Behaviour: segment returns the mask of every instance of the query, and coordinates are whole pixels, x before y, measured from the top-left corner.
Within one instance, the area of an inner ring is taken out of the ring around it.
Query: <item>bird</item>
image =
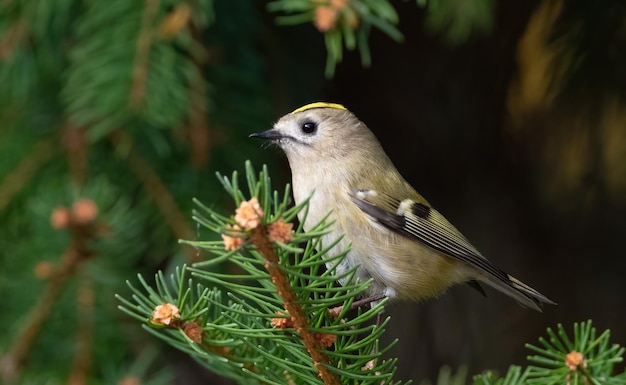
[[[375,304],[385,298],[392,300],[421,301],[439,296],[452,286],[466,283],[484,293],[481,282],[511,297],[523,306],[541,311],[543,304],[557,304],[528,285],[501,270],[486,258],[439,212],[402,177],[371,130],[343,105],[329,102],[315,102],[300,107],[280,118],[271,129],[250,135],[250,137],[265,139],[277,145],[285,153],[291,170],[293,195],[296,205],[308,201],[308,214],[299,213],[299,218],[305,231],[312,228],[327,217],[332,229],[322,237],[322,245],[333,245],[327,254],[332,256],[349,249],[342,261],[325,263],[340,276],[355,268],[352,277],[339,280],[340,284],[345,284],[347,279],[363,281],[372,279],[364,300]]]

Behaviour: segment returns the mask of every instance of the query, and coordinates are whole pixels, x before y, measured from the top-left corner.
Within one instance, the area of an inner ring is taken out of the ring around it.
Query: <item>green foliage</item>
[[[319,381],[298,333],[293,328],[273,329],[269,323],[283,307],[259,253],[250,242],[235,252],[225,252],[219,237],[234,218],[218,214],[222,192],[208,175],[211,169],[230,169],[247,157],[258,157],[246,135],[267,126],[274,115],[269,106],[276,100],[294,102],[292,93],[276,91],[276,77],[300,92],[299,98],[310,100],[313,87],[319,87],[317,62],[309,57],[288,63],[299,71],[294,81],[283,71],[274,77],[266,48],[277,44],[268,40],[261,7],[254,1],[171,0],[135,2],[124,0],[34,0],[0,2],[0,178],[0,292],[3,296],[0,321],[6,332],[0,336],[1,374],[7,374],[7,358],[22,348],[13,384],[68,383],[68,376],[84,374],[87,384],[116,383],[130,374],[147,384],[167,384],[174,376],[169,368],[154,373],[154,366],[163,367],[163,361],[149,353],[159,347],[143,342],[116,310],[110,292],[125,293],[124,279],[159,267],[176,274],[158,274],[156,283],[143,281],[135,290],[135,299],[123,305],[152,333],[186,352],[206,366],[242,382],[256,383],[263,372],[274,382],[285,382],[287,374],[307,382]],[[326,352],[335,372],[360,383],[392,378],[394,361],[380,358],[388,347],[376,346],[384,327],[367,326],[379,308],[329,318],[326,307],[351,303],[366,283],[336,287],[333,269],[322,273],[322,255],[317,238],[329,223],[322,222],[312,233],[296,229],[294,240],[275,249],[313,331],[337,336],[337,343]],[[599,341],[576,345],[586,358],[587,368],[564,369],[562,363],[569,350],[556,350],[551,336],[541,348],[536,369],[511,369],[504,378],[491,373],[481,377],[485,383],[512,384],[549,378],[561,382],[623,383],[624,375],[613,373],[623,351],[608,345],[608,334],[582,329],[580,341]],[[401,42],[397,27],[401,16],[388,0],[353,0],[325,34],[330,74],[345,49],[359,49],[365,65],[371,61],[367,40],[376,29]],[[458,42],[491,26],[493,0],[417,0],[426,10],[428,27]],[[81,199],[91,199],[99,211],[94,222],[80,229],[99,230],[84,240],[91,253],[53,286],[42,265],[61,272],[68,251],[75,251],[72,230],[51,227],[50,214]],[[154,305],[167,300],[180,305],[185,322],[203,322],[207,346],[194,343],[178,329],[156,328],[148,322]],[[264,225],[270,225],[280,218],[291,221],[307,207],[288,208],[288,189],[279,196],[270,190],[265,170],[261,177],[252,176],[247,182],[267,210]],[[286,23],[308,23],[314,20],[316,3],[308,0],[280,0],[268,5]],[[175,227],[204,241],[186,243],[211,253],[213,258],[190,267],[172,268],[190,260],[174,241],[182,237]],[[196,228],[189,228],[186,212],[191,210],[191,197],[200,194],[202,202],[211,202],[211,209],[198,204]],[[237,204],[245,198],[233,179],[221,178]],[[602,14],[591,14],[599,26],[608,25],[602,15],[620,16],[609,7],[599,8]],[[457,383],[464,373],[442,373],[441,383]],[[59,292],[51,303],[41,303],[51,286]],[[364,372],[360,368],[377,356],[375,367]],[[91,365],[73,364],[86,356]],[[23,338],[26,330],[33,332],[33,340]],[[558,331],[555,340],[568,347]],[[234,360],[219,353],[228,348]],[[92,292],[93,302],[83,300]],[[602,47],[593,40],[589,47]],[[205,161],[190,161],[196,155]]]
[[[467,367],[464,366],[460,367],[455,374],[449,366],[445,365],[440,368],[439,374],[437,380],[434,384],[428,380],[422,381],[421,385],[463,385],[467,383],[467,378],[468,372]]]
[[[126,123],[134,116],[143,120],[150,126],[161,127],[171,127],[182,124],[187,115],[189,88],[191,84],[204,82],[200,72],[196,70],[194,60],[201,55],[201,46],[193,41],[188,28],[183,28],[171,39],[161,35],[158,26],[167,18],[167,3],[159,6],[159,2],[121,2],[114,7],[107,2],[95,0],[88,3],[86,12],[76,25],[77,47],[71,51],[69,58],[70,65],[62,95],[69,114],[69,119],[76,125],[89,125],[91,137],[97,138]],[[196,5],[191,16],[197,28],[205,28],[207,21],[213,18],[211,0],[202,0]],[[135,41],[137,44],[119,44],[120,41]]]
[[[474,376],[473,383],[475,385],[520,385],[527,384],[528,373],[528,369],[524,370],[520,367],[512,364],[504,377],[499,377],[490,371],[486,372],[486,373]]]
[[[268,10],[282,13],[276,19],[279,24],[290,25],[308,23],[313,23],[324,36],[327,52],[326,75],[330,78],[334,73],[336,65],[342,61],[344,47],[349,50],[358,49],[363,66],[370,66],[371,56],[368,41],[372,28],[379,30],[397,42],[403,41],[403,34],[397,29],[400,19],[397,12],[388,0],[321,0],[317,1],[305,0],[278,0],[268,3]],[[475,33],[485,33],[491,30],[493,24],[494,0],[417,0],[418,5],[427,9],[426,28],[432,32],[441,34],[446,41],[453,44],[464,42]]]
[[[237,206],[241,207],[254,197],[260,202],[259,227],[245,229],[237,217],[223,215],[195,201],[199,208],[194,212],[194,219],[200,226],[225,237],[238,237],[242,242],[238,248],[228,251],[223,241],[183,241],[208,253],[211,257],[190,267],[182,266],[168,279],[161,273],[157,274],[155,289],[139,275],[140,288],[129,283],[133,293],[132,301],[119,296],[122,310],[143,324],[143,328],[178,349],[187,353],[209,369],[243,384],[259,383],[280,384],[300,383],[305,384],[332,383],[321,380],[303,330],[332,339],[333,344],[315,348],[329,359],[324,365],[345,384],[393,383],[396,359],[386,360],[381,357],[391,346],[381,347],[378,341],[389,319],[378,326],[371,325],[371,320],[381,312],[383,303],[367,310],[357,310],[355,315],[348,311],[352,303],[368,286],[370,282],[352,282],[353,270],[340,274],[334,268],[346,252],[331,257],[326,254],[333,245],[321,245],[320,240],[331,224],[325,219],[305,233],[301,225],[293,231],[293,238],[287,242],[272,241],[277,258],[273,263],[256,234],[271,234],[270,228],[281,221],[290,222],[307,213],[308,202],[289,208],[289,186],[280,194],[272,189],[266,168],[257,175],[248,161],[246,169],[247,194],[243,194],[236,171],[230,178],[218,174],[218,178]],[[539,337],[539,346],[527,344],[535,354],[528,358],[534,365],[524,368],[512,365],[503,377],[491,371],[473,377],[474,385],[626,384],[626,373],[615,374],[615,365],[622,362],[625,349],[609,342],[610,332],[597,333],[590,321],[574,324],[574,337],[570,338],[561,324],[556,331],[547,328],[548,338]],[[155,307],[165,303],[175,304],[180,310],[180,318],[172,325],[155,324],[152,316]],[[463,367],[455,373],[448,367],[443,367],[435,385],[461,385],[467,382],[467,369]],[[202,328],[202,339],[194,341],[186,331],[191,323]],[[301,314],[288,313],[290,303],[300,305]],[[285,282],[270,269],[275,264],[287,278]],[[218,268],[225,260],[236,266],[227,271]],[[301,316],[306,320],[306,328],[298,328],[295,319]],[[328,310],[342,305],[338,318],[331,315]],[[338,287],[336,282],[343,279],[348,283]],[[290,301],[285,293],[292,291],[294,295]],[[280,328],[281,320],[288,325]]]
[[[337,63],[341,62],[343,55],[343,47],[349,50],[359,49],[363,65],[368,66],[371,62],[371,57],[367,41],[372,27],[377,28],[397,42],[403,41],[402,35],[396,28],[399,18],[393,6],[387,0],[353,0],[348,2],[336,1],[283,0],[279,0],[268,3],[268,9],[273,12],[280,12],[284,14],[276,18],[279,24],[289,25],[313,22],[324,35],[325,42],[328,53],[326,68],[326,76],[332,76]]]
[[[556,331],[548,328],[548,338],[540,337],[539,342],[540,346],[530,344],[526,346],[537,354],[527,358],[532,362],[543,366],[529,366],[529,383],[538,385],[554,383],[554,384],[566,382],[576,384],[588,383],[597,384],[626,384],[626,377],[625,373],[615,376],[614,371],[615,364],[623,361],[624,348],[616,344],[609,344],[610,333],[609,329],[598,335],[595,327],[593,327],[591,321],[574,324],[574,336],[573,340],[568,336],[563,326],[559,324]]]
[[[459,44],[464,42],[471,36],[477,34],[484,34],[488,32],[492,29],[495,4],[495,0],[418,0],[418,4],[422,4],[426,6],[428,11],[426,22],[427,29],[434,33],[440,33],[446,41],[451,44]]]
[[[132,301],[119,297],[123,304],[121,309],[143,323],[146,330],[166,341],[173,347],[186,352],[211,370],[242,383],[299,384],[316,384],[320,382],[319,373],[302,332],[293,326],[284,328],[272,326],[277,320],[304,317],[307,332],[335,342],[316,349],[329,360],[321,364],[345,384],[366,384],[393,383],[395,359],[387,360],[380,358],[391,346],[380,346],[378,341],[388,320],[377,326],[370,323],[380,312],[383,304],[348,315],[351,304],[370,282],[353,282],[337,287],[337,279],[351,280],[354,270],[339,274],[333,267],[324,271],[325,262],[333,266],[346,254],[326,256],[331,245],[320,246],[320,237],[327,232],[329,224],[325,219],[305,233],[300,225],[293,233],[293,239],[287,243],[274,242],[279,268],[287,277],[287,286],[282,288],[277,277],[271,275],[267,268],[268,261],[258,245],[251,243],[248,233],[232,234],[232,227],[237,224],[232,216],[224,216],[198,203],[199,208],[193,216],[199,225],[215,232],[243,237],[248,241],[236,251],[225,251],[223,241],[184,241],[210,253],[212,258],[189,267],[182,266],[168,281],[161,272],[157,275],[155,290],[140,276],[141,288],[130,284],[133,294]],[[266,168],[257,177],[249,162],[246,167],[248,197],[256,197],[265,212],[261,219],[261,226],[268,226],[280,219],[290,223],[300,213],[306,215],[308,202],[289,208],[289,188],[285,189],[283,196],[272,190]],[[155,307],[164,303],[174,303],[180,310],[180,322],[177,327],[156,326],[149,320]],[[237,206],[247,197],[240,189],[236,172],[231,178],[218,176]],[[183,331],[190,322],[198,323],[203,329],[202,342],[193,342]],[[302,314],[287,314],[285,292],[292,289]],[[215,265],[227,260],[236,265],[234,271],[225,273]],[[343,306],[338,316],[329,315],[329,310],[339,305]]]
[[[4,298],[0,320],[6,332],[0,335],[0,384],[65,383],[75,374],[91,384],[116,383],[129,375],[141,376],[141,383],[169,383],[172,374],[159,373],[160,380],[151,379],[155,367],[165,367],[162,355],[143,362],[144,340],[129,331],[111,293],[126,292],[125,280],[140,271],[152,274],[156,269],[193,259],[194,250],[178,244],[177,238],[192,238],[195,231],[190,216],[193,195],[218,204],[223,193],[211,177],[215,169],[241,164],[244,158],[263,156],[247,137],[249,132],[270,122],[269,81],[263,64],[268,60],[258,46],[259,33],[224,34],[217,28],[234,23],[235,12],[222,13],[218,24],[212,0],[179,1],[173,0],[130,2],[123,0],[36,0],[0,2],[0,197],[0,292]],[[88,199],[98,211],[90,223],[73,226],[51,225],[51,215],[61,209],[71,212],[74,202]],[[245,21],[251,30],[265,28],[261,15],[245,10],[236,19]],[[224,47],[235,46],[246,53],[234,59]],[[213,53],[222,51],[220,60],[208,60],[208,45]],[[81,246],[80,258],[72,258],[79,242]],[[253,0],[238,2],[254,9]],[[139,364],[150,367],[136,371]]]
[[[568,335],[564,327],[559,324],[556,331],[551,328],[547,328],[547,337],[539,337],[539,345],[527,344],[526,346],[536,354],[528,357],[529,361],[535,364],[523,369],[518,366],[511,366],[504,377],[499,377],[491,371],[474,377],[474,385],[522,385],[526,384],[537,385],[580,384],[626,384],[626,372],[615,374],[615,364],[623,362],[624,348],[616,344],[609,343],[610,331],[606,330],[599,335],[591,321],[574,324],[574,334],[573,339]]]

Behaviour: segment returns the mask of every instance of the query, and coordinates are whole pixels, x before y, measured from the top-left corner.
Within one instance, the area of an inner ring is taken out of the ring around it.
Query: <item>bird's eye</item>
[[[302,123],[301,129],[304,133],[309,134],[311,134],[315,132],[317,128],[317,123],[309,121]]]

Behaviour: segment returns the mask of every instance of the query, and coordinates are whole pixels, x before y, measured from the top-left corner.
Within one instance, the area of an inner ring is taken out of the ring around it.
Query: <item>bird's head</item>
[[[368,148],[372,142],[378,144],[369,129],[353,114],[340,104],[317,102],[299,108],[279,119],[270,130],[250,135],[252,137],[267,139],[277,144],[286,154],[290,163],[303,161],[312,162],[318,162],[324,160],[339,160],[344,159],[357,150],[362,150]]]

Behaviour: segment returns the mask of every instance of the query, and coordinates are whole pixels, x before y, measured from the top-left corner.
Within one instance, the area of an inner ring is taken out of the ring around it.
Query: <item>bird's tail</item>
[[[499,291],[511,297],[517,301],[522,305],[536,310],[541,312],[541,307],[544,303],[547,304],[556,305],[557,304],[536,290],[512,276],[507,274],[508,281],[503,280],[492,276],[486,278],[481,281],[485,283]]]

